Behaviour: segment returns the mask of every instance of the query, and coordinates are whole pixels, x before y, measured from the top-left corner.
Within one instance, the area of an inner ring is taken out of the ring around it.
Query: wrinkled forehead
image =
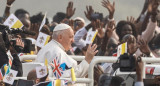
[[[70,28],[66,30],[69,35],[74,35],[74,32],[72,28]]]

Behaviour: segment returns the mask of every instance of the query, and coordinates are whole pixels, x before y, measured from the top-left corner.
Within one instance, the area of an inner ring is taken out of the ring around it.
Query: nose
[[[71,42],[74,43],[74,38],[72,38]]]

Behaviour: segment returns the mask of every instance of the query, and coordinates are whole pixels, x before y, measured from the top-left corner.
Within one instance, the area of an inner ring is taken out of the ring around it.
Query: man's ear
[[[62,35],[58,35],[58,41],[62,41],[63,36]]]

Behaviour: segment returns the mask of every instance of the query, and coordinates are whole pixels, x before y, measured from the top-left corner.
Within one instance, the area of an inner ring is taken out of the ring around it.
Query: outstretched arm
[[[114,1],[112,5],[109,0],[103,0],[102,2],[102,6],[106,8],[107,8],[107,9],[109,12],[109,19],[113,19],[114,14],[115,10],[115,3]]]
[[[15,0],[7,0],[5,11],[3,16],[4,16],[5,19],[9,17],[8,16],[10,15],[10,9],[12,5]]]

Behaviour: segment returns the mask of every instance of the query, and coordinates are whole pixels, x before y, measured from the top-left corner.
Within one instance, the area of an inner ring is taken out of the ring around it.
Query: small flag
[[[46,18],[47,12],[46,12],[43,19],[39,29],[40,32],[42,28],[44,26],[46,22]]]
[[[118,46],[117,53],[117,57],[120,57],[118,56],[125,54],[123,53],[127,53],[127,42],[124,43]]]
[[[1,67],[1,71],[4,77],[4,75],[5,75],[8,68],[7,64],[5,64]]]
[[[47,67],[45,66],[39,66],[41,67],[36,67],[36,70],[37,78],[42,78],[46,76],[47,74]]]
[[[46,45],[48,42],[50,38],[50,36],[41,32],[40,31],[37,39],[36,44],[38,47],[42,47]]]
[[[10,69],[10,72],[4,76],[3,82],[7,83],[11,85],[12,85],[14,81],[14,76],[15,78],[18,72],[14,70]]]
[[[86,41],[85,39],[86,44],[91,44],[94,40],[98,32],[97,30],[95,31],[93,31],[90,29],[87,34]]]
[[[72,81],[75,82],[76,80],[75,72],[73,66],[71,69],[71,73]]]
[[[17,28],[21,29],[23,26],[22,22],[13,14],[11,14],[6,20],[3,24],[6,25],[8,25],[10,29],[13,28],[17,29]]]
[[[9,62],[8,68],[6,73],[7,75],[10,71],[12,64],[13,58],[9,50],[7,53],[9,61]]]
[[[123,43],[121,47],[122,47],[122,49],[121,54],[124,55],[122,54],[127,53],[127,42]]]
[[[147,75],[148,74],[153,74],[155,69],[155,67],[146,67],[145,71]]]
[[[63,72],[63,70],[60,66],[60,59],[59,61],[58,57],[55,57],[52,62],[51,64],[50,62],[51,68],[52,66],[54,76],[58,79],[62,76]]]

